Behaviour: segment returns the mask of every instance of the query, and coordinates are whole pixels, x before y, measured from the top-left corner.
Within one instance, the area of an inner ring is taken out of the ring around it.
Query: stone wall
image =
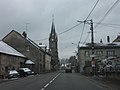
[[[21,66],[22,63],[24,63],[25,59],[20,57],[13,56],[5,54],[1,54],[0,57],[0,70],[1,68],[0,72],[0,76],[4,77],[5,76],[6,76],[9,70],[14,70],[12,69],[18,70]]]

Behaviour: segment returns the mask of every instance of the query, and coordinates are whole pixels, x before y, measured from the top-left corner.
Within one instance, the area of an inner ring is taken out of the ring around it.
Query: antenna
[[[54,14],[52,14],[52,22],[54,22]]]
[[[28,29],[28,25],[31,23],[25,23],[26,28],[25,32],[27,33]]]

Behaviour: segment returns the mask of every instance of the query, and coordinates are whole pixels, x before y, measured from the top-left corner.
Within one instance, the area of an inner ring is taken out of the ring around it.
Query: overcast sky
[[[54,20],[57,34],[58,34],[68,29],[77,24],[78,24],[77,20],[85,20],[91,10],[97,1],[98,0],[0,0],[0,37],[1,39],[13,29],[21,33],[26,30],[26,24],[24,23],[29,23],[27,33],[28,33],[28,37],[37,43],[42,43],[48,45],[48,39],[43,41],[38,41],[45,38],[48,38],[50,33],[52,21],[52,14],[54,14]],[[81,32],[82,30],[83,24],[81,24],[81,25],[68,32],[65,33],[58,36],[58,43],[59,57],[62,58],[68,58],[72,55],[75,55],[75,50],[77,50],[77,45],[80,39]],[[102,40],[103,38],[103,42],[106,43],[106,38],[109,34],[111,41],[115,39],[120,32],[119,28],[120,28],[119,26],[113,26],[111,27],[100,25],[94,30],[95,32],[95,42],[99,42],[101,38]],[[98,22],[104,15],[113,4],[117,0],[100,0],[96,7],[88,19],[93,19],[94,22]],[[109,14],[102,23],[120,24],[120,4],[119,2],[116,6]],[[86,38],[90,31],[89,28],[91,27],[88,25],[86,25],[85,28],[81,42],[84,42]],[[90,34],[87,40],[87,42],[90,42]],[[74,45],[71,43],[75,43]]]

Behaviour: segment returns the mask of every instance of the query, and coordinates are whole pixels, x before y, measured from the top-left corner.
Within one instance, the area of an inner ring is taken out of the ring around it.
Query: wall
[[[120,46],[118,47],[113,46],[115,47],[110,46],[112,47],[103,47],[95,48],[94,50],[95,56],[96,54],[95,60],[102,60],[108,57],[107,52],[110,51],[115,51],[115,55],[111,55],[111,56],[115,56],[120,57]],[[83,69],[85,65],[85,61],[91,61],[91,56],[90,58],[91,53],[91,49],[92,48],[88,47],[81,48],[83,47],[79,48],[78,55],[78,59],[80,67],[80,72],[81,72],[85,71]],[[90,53],[85,53],[88,52]],[[101,52],[103,53],[100,53]],[[87,68],[87,70],[88,70],[88,69]]]
[[[51,69],[51,56],[47,54],[45,54],[45,68],[46,72],[49,72]]]
[[[13,56],[4,54],[1,54],[0,57],[1,55],[0,59],[1,63],[0,62],[1,69],[0,67],[1,70],[0,75],[6,76],[5,75],[7,74],[8,70],[12,70],[13,69],[17,70],[21,67],[20,63],[24,63],[25,59],[20,57]]]
[[[35,44],[33,41],[27,38],[23,37],[23,35],[22,35],[17,32],[13,30],[13,31],[9,33],[11,34],[9,34],[4,38],[3,39],[4,43],[5,41],[6,43],[14,48],[24,55],[29,59],[35,63],[34,68],[34,72],[36,73],[40,73],[44,72],[45,67],[44,66],[44,54],[46,53],[37,46]]]

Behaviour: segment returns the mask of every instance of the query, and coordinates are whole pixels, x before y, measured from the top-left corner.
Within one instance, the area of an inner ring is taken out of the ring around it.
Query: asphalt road
[[[0,84],[0,90],[114,90],[116,89],[112,89],[108,86],[106,86],[103,84],[98,83],[97,81],[91,80],[87,78],[86,77],[79,74],[73,73],[56,72],[52,73],[44,74],[32,76],[24,78],[21,78],[17,80],[12,80],[7,82],[1,83]]]

